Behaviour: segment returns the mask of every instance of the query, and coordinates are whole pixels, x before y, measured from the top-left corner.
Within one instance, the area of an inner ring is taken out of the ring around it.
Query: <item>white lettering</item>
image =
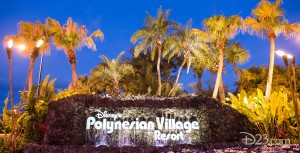
[[[105,118],[112,118],[116,119],[114,118],[122,117],[122,114],[117,113],[119,114],[110,114],[106,111],[103,112],[99,110],[96,110],[97,113],[96,116],[98,119]]]
[[[154,139],[157,140],[162,140],[160,138],[160,134],[161,132],[157,130],[155,130],[154,133]]]
[[[139,124],[139,129],[147,129],[147,123],[145,121],[141,121]]]
[[[86,129],[90,129],[90,126],[94,124],[95,124],[95,118],[93,117],[88,117],[86,125]]]
[[[181,121],[177,121],[175,124],[176,129],[183,129],[183,123]]]
[[[170,140],[168,139],[175,140],[182,140],[182,141],[184,140],[183,135],[183,133],[181,132],[177,133],[179,134],[171,133],[167,133],[169,134],[162,133],[158,130],[155,130],[154,133],[154,139],[157,140]]]
[[[114,126],[114,122],[110,121],[108,121],[107,124],[107,129],[108,129],[107,133],[111,133],[115,130],[113,128]]]
[[[129,127],[129,122],[128,121],[124,121],[122,124],[122,128],[124,129],[128,129]]]
[[[162,129],[163,128],[164,118],[165,117],[158,118],[160,117],[156,117],[157,125],[158,125],[158,129]]]
[[[146,128],[151,129],[153,130],[154,128],[154,122],[150,121],[148,123],[148,127]]]
[[[186,131],[186,132],[190,133],[191,131],[191,123],[187,121],[185,122],[184,123],[184,128]]]
[[[102,122],[101,121],[97,121],[94,126],[94,127],[98,130],[102,128]]]
[[[122,129],[121,124],[121,123],[122,122],[118,121],[116,122],[115,123],[115,129]]]
[[[192,123],[192,129],[199,129],[199,125],[198,122],[194,121]]]

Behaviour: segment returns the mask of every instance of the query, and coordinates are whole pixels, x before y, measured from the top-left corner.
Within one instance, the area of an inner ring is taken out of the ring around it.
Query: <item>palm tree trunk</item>
[[[203,87],[202,82],[203,70],[202,72],[198,72],[197,75],[198,79],[197,83],[197,87],[201,94],[202,92],[203,94]]]
[[[225,101],[225,93],[223,81],[222,76],[221,77],[219,87],[219,96],[220,100],[224,105]]]
[[[218,45],[221,46],[217,48],[219,48],[219,62],[218,67],[219,65],[218,69],[217,76],[215,84],[212,98],[217,99],[218,90],[221,78],[223,67],[224,58],[223,55],[224,57],[223,53],[223,49],[222,45]]]
[[[12,111],[13,113],[14,102],[13,91],[13,87],[12,72],[12,59],[9,59],[9,66],[10,80],[10,96]],[[15,115],[11,116],[14,117],[14,116]]]
[[[184,58],[184,60],[181,65],[178,71],[176,79],[174,85],[168,95],[169,96],[173,93],[178,83],[179,78],[181,73],[181,71],[186,62],[186,58]]]
[[[28,89],[30,89],[33,85],[33,75],[34,63],[35,61],[32,57],[30,60],[29,73],[29,74],[28,78],[29,76],[28,81]]]
[[[77,78],[76,67],[76,63],[72,62],[74,63],[71,63],[72,73],[72,82],[74,91],[77,92]]]
[[[158,53],[157,68],[158,82],[158,88],[157,95],[160,96],[161,96],[161,90],[162,86],[161,79],[160,67],[161,57],[161,51],[162,47],[160,46],[158,46]]]
[[[72,83],[74,92],[77,92],[77,79],[76,64],[76,54],[74,49],[71,49],[67,51],[67,55],[69,59],[69,63],[71,64],[72,74]]]
[[[298,139],[300,139],[300,126],[299,115],[298,111],[299,113],[298,104],[298,98],[297,87],[296,76],[295,61],[295,57],[293,57],[291,61],[292,65],[293,79],[294,86],[293,87],[294,91],[293,89],[294,98],[293,96],[293,102],[295,114],[297,126],[298,134]],[[292,84],[291,85],[292,87]]]
[[[119,82],[117,79],[114,79],[115,83],[114,84],[115,93],[118,94],[120,93]]]
[[[275,38],[273,37],[269,37],[270,43],[270,58],[269,69],[267,83],[266,91],[265,95],[266,99],[268,99],[269,101],[271,93],[271,89],[273,74],[274,64],[275,44]]]

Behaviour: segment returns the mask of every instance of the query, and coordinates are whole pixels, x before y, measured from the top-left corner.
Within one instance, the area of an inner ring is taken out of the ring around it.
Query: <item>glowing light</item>
[[[276,51],[276,53],[277,55],[282,57],[282,56],[286,55],[286,53],[280,50]]]
[[[11,39],[10,39],[7,44],[8,49],[9,48],[12,48],[13,44],[13,40]]]
[[[20,51],[24,51],[26,48],[26,46],[24,44],[20,44],[17,46]]]
[[[246,96],[243,98],[243,102],[246,104],[248,104],[248,100]]]
[[[38,40],[37,45],[36,43],[36,47],[40,47],[44,42],[43,40]]]
[[[290,54],[286,54],[288,59],[289,57],[290,59],[294,57]]]

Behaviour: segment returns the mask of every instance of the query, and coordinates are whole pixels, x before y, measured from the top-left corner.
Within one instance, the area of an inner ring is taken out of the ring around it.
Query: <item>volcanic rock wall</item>
[[[219,102],[209,97],[203,96],[194,97],[190,96],[186,97],[115,97],[96,95],[78,95],[52,102],[49,104],[48,113],[46,120],[46,132],[44,141],[44,145],[27,145],[25,152],[46,152],[61,150],[58,152],[69,152],[67,148],[78,148],[74,150],[81,150],[85,152],[84,148],[89,148],[89,150],[100,150],[90,146],[86,138],[86,120],[88,116],[86,112],[90,107],[99,108],[103,107],[108,108],[137,108],[144,109],[142,108],[159,109],[169,108],[182,109],[196,109],[201,110],[201,115],[197,116],[201,122],[200,128],[199,139],[201,139],[197,145],[199,146],[207,144],[215,144],[240,142],[244,135],[238,134],[241,132],[246,132],[255,134],[259,133],[257,129],[252,123],[250,123],[246,117],[228,106],[223,105]],[[142,148],[146,146],[138,146]]]

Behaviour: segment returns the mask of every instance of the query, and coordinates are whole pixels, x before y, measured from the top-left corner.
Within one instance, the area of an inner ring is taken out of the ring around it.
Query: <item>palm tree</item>
[[[204,20],[204,23],[207,34],[208,32],[210,42],[216,42],[217,48],[219,54],[219,58],[217,76],[214,88],[213,96],[212,97],[216,99],[217,97],[218,90],[220,83],[221,80],[224,62],[224,53],[225,45],[227,41],[234,38],[242,27],[243,23],[242,18],[238,16],[235,15],[230,17],[220,16],[215,16]]]
[[[34,65],[35,61],[40,54],[45,54],[49,53],[50,49],[50,47],[49,40],[50,36],[47,32],[47,31],[46,27],[39,21],[34,22],[36,23],[28,22],[24,22],[22,21],[17,24],[19,24],[19,28],[17,37],[18,41],[24,43],[26,46],[26,50],[24,53],[25,56],[29,56],[30,58],[30,63],[27,81],[28,81],[28,88],[30,89],[33,85],[33,73]]]
[[[249,58],[250,56],[247,50],[243,49],[239,42],[235,42],[233,43],[227,42],[224,50],[225,56],[224,54],[225,63],[227,63],[223,66],[225,67],[225,65],[229,65],[236,66],[237,64],[241,64],[246,62]],[[219,93],[220,101],[223,103],[225,103],[225,94],[224,85],[222,77],[221,78],[221,79],[219,87]]]
[[[219,54],[218,49],[216,43],[210,43],[210,51],[204,50],[200,52],[194,52],[193,56],[194,56],[192,65],[194,70],[194,72],[198,77],[198,88],[202,93],[202,87],[201,80],[204,70],[207,69],[212,73],[214,74],[218,72],[218,62]],[[228,41],[225,42],[224,53],[224,64],[222,72],[226,72],[225,71],[224,69],[225,65],[229,65],[236,66],[237,64],[241,64],[245,62],[249,59],[250,55],[249,55],[247,50],[243,49],[241,45],[237,42],[231,43]],[[225,104],[225,93],[223,81],[221,76],[221,78],[220,83],[218,88],[219,90],[219,97],[221,102]]]
[[[236,82],[235,83],[237,86],[237,92],[240,92],[241,90],[245,90],[249,92],[250,93],[256,92],[257,88],[261,90],[265,88],[267,82],[268,72],[267,68],[264,66],[258,67],[254,66],[247,69],[236,69],[234,73],[238,74],[238,78]],[[275,64],[273,73],[274,77],[273,81],[272,86],[273,91],[284,91],[284,93],[288,93],[288,97],[291,97],[292,91],[289,90],[289,83],[287,79],[286,69],[284,67]],[[300,78],[300,73],[298,73],[296,78]],[[299,89],[300,85],[296,85],[299,87],[296,89]]]
[[[262,0],[252,12],[253,18],[249,17],[248,16],[245,20],[245,27],[247,31],[251,34],[255,34],[254,33],[258,36],[262,37],[266,35],[270,42],[270,56],[269,69],[267,83],[265,96],[268,100],[270,98],[272,81],[273,75],[274,64],[275,42],[276,37],[280,35],[279,34],[283,33],[286,38],[293,36],[296,32],[299,33],[300,31],[300,25],[299,23],[295,23],[291,24],[285,19],[284,14],[284,9],[279,7],[282,2],[282,0],[277,0],[273,3],[270,2],[266,0]]]
[[[177,74],[175,82],[173,86],[168,95],[170,96],[177,86],[178,82],[183,66],[187,63],[187,71],[188,73],[192,62],[192,57],[191,52],[195,52],[199,50],[201,51],[203,49],[208,49],[208,47],[206,43],[207,41],[207,35],[205,32],[195,28],[191,29],[191,21],[189,21],[185,27],[181,28],[181,27],[177,29],[175,33],[167,40],[164,47],[163,56],[164,58],[169,52],[168,56],[169,60],[176,55],[180,57],[181,56],[183,55],[183,61],[180,66]]]
[[[161,75],[160,68],[161,56],[163,44],[171,27],[175,25],[176,25],[176,23],[172,21],[167,19],[171,11],[169,10],[163,11],[161,6],[158,10],[157,15],[156,17],[152,17],[147,11],[147,16],[145,20],[146,25],[142,28],[136,32],[135,32],[131,38],[131,42],[135,43],[138,42],[134,50],[134,57],[137,57],[143,50],[145,54],[148,50],[150,47],[151,57],[153,61],[155,56],[157,51],[157,68],[158,84],[158,88],[157,95],[161,95],[162,84],[161,81]]]
[[[53,34],[53,42],[57,49],[60,50],[64,50],[64,51],[68,58],[72,68],[72,80],[73,88],[76,93],[77,89],[77,84],[76,63],[76,50],[80,48],[85,46],[92,49],[92,50],[96,50],[96,46],[94,42],[93,37],[99,37],[102,41],[104,38],[104,34],[99,29],[93,32],[91,35],[87,36],[87,30],[85,26],[80,26],[75,22],[73,22],[72,18],[68,18],[67,22],[65,26],[61,26],[58,21],[55,20],[50,18],[46,18],[46,24],[50,34]]]
[[[123,56],[125,52],[121,52],[116,59],[110,60],[105,56],[104,55],[100,56],[104,62],[103,64],[99,64],[99,66],[95,69],[92,71],[91,76],[89,80],[89,84],[92,85],[93,85],[98,82],[99,79],[103,79],[107,81],[106,82],[110,83],[108,84],[114,88],[111,90],[110,94],[119,94],[120,92],[120,82],[125,76],[130,74],[134,74],[134,69],[131,64],[125,63],[123,63],[120,61]]]
[[[213,50],[209,49],[205,49],[203,50],[197,50],[193,52],[192,53],[192,62],[191,67],[192,65],[194,75],[196,75],[198,79],[197,88],[200,92],[200,93],[204,93],[203,87],[202,84],[202,80],[203,74],[206,69],[211,70],[215,62],[215,58],[213,53],[211,51]]]

